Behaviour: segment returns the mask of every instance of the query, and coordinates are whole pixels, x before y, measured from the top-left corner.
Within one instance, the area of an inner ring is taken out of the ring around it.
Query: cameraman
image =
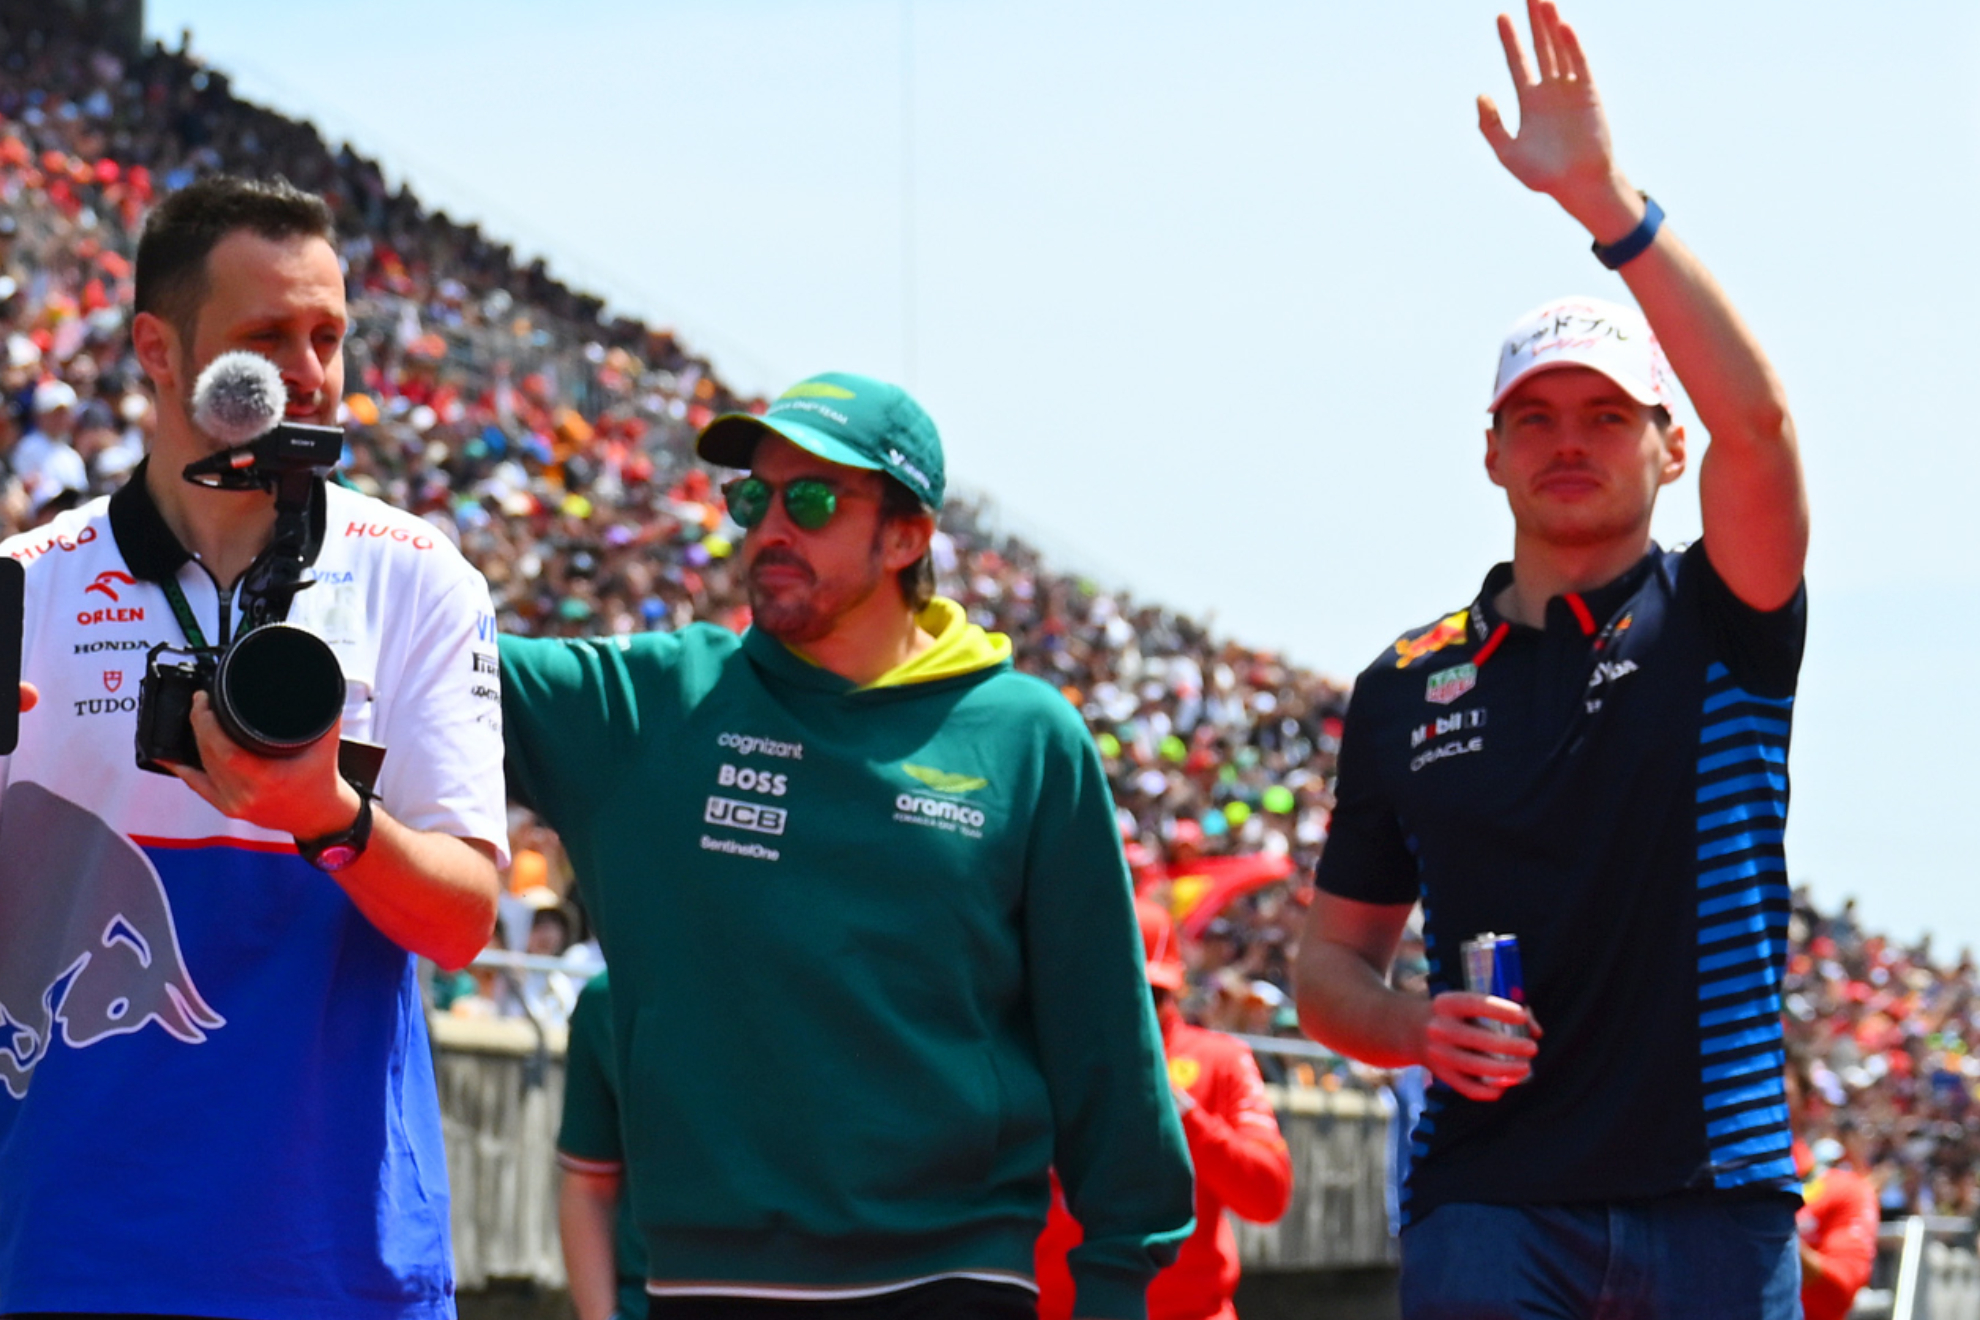
[[[193,382],[217,354],[246,349],[279,367],[289,422],[333,423],[342,391],[346,298],[328,206],[288,185],[212,176],[168,198],[149,216],[137,252],[133,347],[157,394],[157,437],[127,486],[0,546],[26,569],[23,672],[40,690],[15,754],[0,763],[0,1311],[244,1316],[446,1317],[453,1315],[448,1206],[439,1117],[414,954],[457,968],[481,949],[494,923],[504,820],[490,603],[485,583],[428,523],[337,486],[310,481],[304,578],[285,618],[329,643],[347,683],[340,725],[291,759],[257,757],[228,739],[201,691],[189,719],[203,768],[173,767],[182,783],[137,769],[132,750],[138,689],[151,646],[226,648],[263,600],[250,568],[277,549],[275,499],[264,490],[212,490],[181,479],[182,469],[222,448],[192,422]],[[387,746],[374,803],[339,774],[340,735]]]

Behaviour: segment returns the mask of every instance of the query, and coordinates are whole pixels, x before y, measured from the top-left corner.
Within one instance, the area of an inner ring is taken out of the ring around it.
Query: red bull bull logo
[[[155,869],[141,851],[88,810],[35,783],[14,782],[0,803],[0,1085],[16,1099],[25,1098],[34,1072],[56,1042],[77,1049],[155,1025],[183,1043],[197,1044],[226,1022],[202,997],[184,963],[170,902]]]
[[[1396,668],[1406,668],[1416,660],[1452,645],[1465,641],[1468,636],[1469,610],[1462,610],[1443,619],[1426,632],[1414,638],[1399,638],[1394,645],[1398,656]]]

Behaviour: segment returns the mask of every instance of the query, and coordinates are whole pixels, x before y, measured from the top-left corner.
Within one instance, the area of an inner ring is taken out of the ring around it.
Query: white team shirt
[[[507,836],[494,616],[486,583],[442,534],[420,518],[330,483],[323,543],[310,575],[315,584],[297,594],[287,619],[329,642],[347,679],[342,735],[382,744],[388,749],[377,787],[380,803],[407,826],[490,842],[506,864]],[[283,845],[290,839],[223,816],[177,779],[136,770],[133,746],[138,688],[153,643],[186,644],[162,586],[135,578],[118,549],[104,496],[60,515],[47,525],[0,543],[0,551],[25,564],[27,603],[20,672],[40,689],[42,705],[22,716],[20,744],[14,756],[0,759],[0,790],[22,777],[91,808],[127,834],[166,838],[238,838]],[[210,645],[221,639],[219,586],[195,560],[182,566],[176,579]],[[237,636],[242,603],[234,594],[224,635]]]

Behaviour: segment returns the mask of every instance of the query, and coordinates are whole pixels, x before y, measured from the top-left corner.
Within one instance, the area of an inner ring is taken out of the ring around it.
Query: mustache
[[[754,579],[762,568],[772,566],[785,566],[799,570],[810,580],[815,581],[815,572],[806,560],[792,549],[772,546],[762,551],[752,559],[748,571],[749,578]]]

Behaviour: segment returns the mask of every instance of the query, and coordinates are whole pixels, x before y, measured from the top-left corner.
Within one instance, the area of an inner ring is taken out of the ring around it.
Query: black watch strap
[[[309,840],[297,839],[296,846],[302,858],[316,868],[329,872],[341,870],[357,861],[367,847],[373,824],[372,795],[359,789],[361,804],[357,815],[352,824],[344,830]]]

